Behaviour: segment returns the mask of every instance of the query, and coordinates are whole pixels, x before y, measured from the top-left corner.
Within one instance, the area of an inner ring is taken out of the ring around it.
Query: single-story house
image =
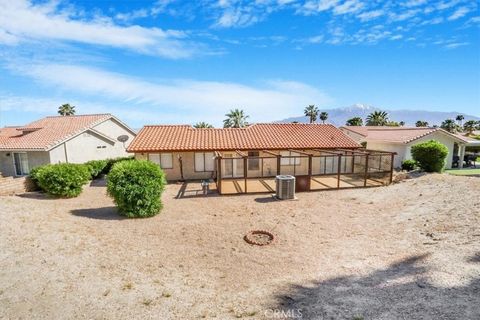
[[[73,163],[83,163],[87,161],[128,156],[126,149],[133,139],[136,133],[120,120],[110,114],[92,114],[88,115],[60,116],[49,116],[23,126],[0,128],[0,174],[5,177],[26,176],[32,168],[45,164],[66,162]]]
[[[363,143],[369,149],[377,149],[387,151],[396,152],[397,156],[395,157],[394,168],[400,168],[403,160],[411,159],[411,147],[419,143],[431,140],[435,140],[445,145],[448,149],[448,153],[445,166],[447,169],[452,168],[452,164],[454,156],[459,156],[462,160],[465,153],[466,139],[446,131],[440,128],[416,127],[399,127],[377,126],[344,126],[339,128],[347,135],[359,143]],[[459,163],[460,167],[464,164]]]
[[[268,124],[255,124],[242,128],[194,128],[189,125],[151,125],[143,127],[129,146],[127,151],[135,154],[136,159],[147,159],[159,165],[165,173],[168,180],[192,180],[215,179],[219,190],[223,185],[223,194],[226,190],[227,180],[231,181],[233,193],[245,192],[255,190],[271,191],[272,178],[280,174],[297,176],[297,184],[303,184],[303,189],[312,190],[315,184],[319,187],[368,186],[377,182],[367,181],[367,168],[390,175],[390,162],[393,157],[391,153],[371,156],[369,164],[365,160],[369,152],[365,150],[359,151],[361,145],[332,125],[322,124],[270,123]],[[356,174],[360,180],[351,183],[346,181],[352,177],[348,174]],[[328,177],[329,181],[322,181],[312,178],[316,176]]]

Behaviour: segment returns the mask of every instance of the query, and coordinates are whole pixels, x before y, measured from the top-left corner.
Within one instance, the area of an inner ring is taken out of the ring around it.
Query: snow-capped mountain
[[[328,114],[328,120],[325,122],[340,126],[345,125],[345,122],[349,119],[355,117],[360,117],[365,120],[366,117],[371,113],[378,110],[385,111],[388,113],[390,121],[404,121],[407,126],[414,126],[417,120],[427,121],[431,125],[439,125],[446,119],[455,119],[460,114],[464,116],[464,121],[471,120],[480,120],[480,117],[457,112],[442,112],[419,110],[390,110],[383,108],[376,107],[366,104],[358,103],[348,107],[329,109],[320,109],[321,112],[325,110]],[[309,122],[309,118],[304,116],[300,116],[298,117],[293,117],[277,121],[283,123],[296,121],[305,123]],[[317,122],[321,122],[318,119]]]

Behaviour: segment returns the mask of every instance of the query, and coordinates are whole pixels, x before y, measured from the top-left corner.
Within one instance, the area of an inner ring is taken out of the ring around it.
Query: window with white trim
[[[214,160],[215,156],[213,152],[207,152],[203,153],[195,153],[194,156],[194,166],[195,172],[205,172],[214,171]]]
[[[148,159],[152,162],[157,164],[163,169],[172,169],[173,167],[173,154],[169,153],[162,153],[158,154],[148,154]]]
[[[283,166],[294,165],[300,165],[300,154],[296,152],[288,151],[280,151],[281,159],[281,163],[279,163]],[[294,158],[283,158],[285,157],[296,157]]]
[[[30,172],[29,168],[28,161],[27,153],[13,153],[13,157],[15,169],[15,172],[17,176],[21,176],[28,175]]]

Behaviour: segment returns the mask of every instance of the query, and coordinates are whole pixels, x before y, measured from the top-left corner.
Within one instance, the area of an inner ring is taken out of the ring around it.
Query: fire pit
[[[255,245],[262,246],[270,244],[274,239],[274,238],[273,234],[267,231],[261,230],[255,230],[251,231],[245,235],[244,240],[248,243],[252,245]]]

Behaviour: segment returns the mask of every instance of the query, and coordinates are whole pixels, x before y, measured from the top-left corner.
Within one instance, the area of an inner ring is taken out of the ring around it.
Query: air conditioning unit
[[[295,198],[295,177],[290,175],[279,175],[277,176],[276,177],[276,196],[277,198],[282,200],[293,199]]]

